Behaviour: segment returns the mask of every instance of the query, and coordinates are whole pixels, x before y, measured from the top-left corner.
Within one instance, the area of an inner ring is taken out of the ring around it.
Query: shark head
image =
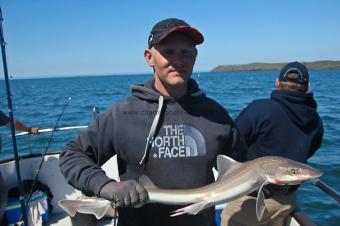
[[[324,174],[318,170],[311,167],[305,164],[300,163],[295,161],[284,158],[276,157],[272,157],[271,166],[271,170],[266,170],[271,172],[267,178],[269,182],[274,184],[281,185],[295,185],[300,184],[306,181],[321,177]]]

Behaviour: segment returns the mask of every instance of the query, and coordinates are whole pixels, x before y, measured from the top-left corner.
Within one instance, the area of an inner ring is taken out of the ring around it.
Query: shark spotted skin
[[[256,206],[256,214],[259,221],[260,221],[265,210],[263,189],[264,185],[270,184],[283,185],[296,185],[322,176],[321,172],[307,165],[285,158],[273,156],[262,157],[243,163],[238,162],[224,155],[218,155],[217,160],[218,176],[216,181],[203,187],[179,190],[162,189],[157,187],[153,183],[148,177],[144,175],[140,177],[139,181],[146,189],[148,193],[148,203],[159,203],[171,205],[189,205],[173,212],[171,216],[176,216],[184,214],[190,214],[194,215],[206,208],[223,203],[229,202],[258,190]],[[105,215],[112,215],[112,202],[98,198],[91,198],[91,200],[82,199],[78,200],[64,200],[60,201],[60,205],[71,215],[77,212],[84,213],[93,214],[99,219]]]
[[[256,212],[259,222],[262,217],[265,209],[264,202],[263,186],[267,184],[286,185],[292,185],[299,184],[312,179],[322,176],[321,172],[309,166],[286,158],[270,156],[258,158],[254,160],[243,163],[238,162],[224,155],[219,155],[217,161],[218,172],[219,176],[215,182],[202,187],[192,189],[178,190],[161,189],[155,186],[148,177],[144,176],[140,177],[140,183],[148,190],[149,202],[156,203],[160,203],[172,205],[183,205],[192,204],[174,211],[171,216],[176,216],[184,214],[196,214],[204,209],[215,205],[232,201],[258,190],[258,194],[256,206]]]

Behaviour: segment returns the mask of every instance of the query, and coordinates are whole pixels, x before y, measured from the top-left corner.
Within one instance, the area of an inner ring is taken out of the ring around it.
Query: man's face
[[[152,48],[145,51],[145,57],[149,66],[153,67],[155,71],[156,75],[156,79],[159,79],[163,86],[180,87],[186,86],[189,79],[192,73],[193,67],[196,59],[197,53],[195,46],[190,38],[185,35],[178,33],[174,33],[163,42],[152,47]]]

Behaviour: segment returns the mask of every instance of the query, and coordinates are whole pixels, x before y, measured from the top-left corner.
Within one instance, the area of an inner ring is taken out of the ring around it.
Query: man
[[[30,133],[37,134],[39,133],[39,129],[37,128],[33,128],[26,125],[18,120],[14,119],[14,125],[15,129],[23,131]],[[5,113],[0,110],[0,126],[4,126],[8,127],[10,126],[10,122],[9,118],[5,115]],[[0,152],[2,147],[1,142],[1,135],[0,137]]]
[[[248,145],[247,160],[251,160],[263,156],[280,156],[292,159],[306,164],[308,158],[312,156],[321,145],[323,134],[323,127],[321,119],[317,112],[317,105],[313,97],[313,93],[307,93],[309,86],[309,75],[307,69],[303,64],[296,62],[292,62],[283,67],[276,82],[276,86],[277,90],[273,91],[270,99],[256,100],[248,105],[240,114],[236,119],[236,123],[240,131],[243,135]],[[243,197],[229,204],[222,214],[222,225],[284,225],[285,218],[294,210],[295,204],[295,192],[298,186],[278,186],[268,185],[265,203],[267,207],[267,211],[260,223],[257,221],[255,212],[256,198],[256,194]]]
[[[26,125],[18,120],[15,119],[14,121],[14,125],[15,129],[23,131],[30,133],[37,134],[39,129],[37,128],[33,128]],[[9,127],[9,123],[10,123],[9,119],[5,114],[5,113],[0,110],[0,126],[4,126]]]
[[[148,41],[148,48],[144,53],[147,64],[154,69],[154,77],[143,84],[132,86],[132,95],[122,102],[114,105],[106,113],[99,115],[94,123],[85,131],[79,134],[77,138],[68,143],[60,158],[60,168],[68,183],[81,190],[88,195],[93,195],[117,202],[119,214],[118,225],[147,226],[166,226],[170,225],[183,226],[208,226],[215,225],[214,216],[214,208],[209,208],[194,216],[185,215],[176,217],[170,217],[171,212],[180,207],[157,204],[147,204],[140,208],[132,208],[144,204],[147,200],[147,193],[143,186],[138,183],[139,177],[145,173],[157,186],[167,189],[186,189],[204,186],[214,181],[212,170],[218,154],[225,154],[239,160],[245,150],[245,144],[240,136],[226,110],[214,101],[206,97],[195,81],[190,79],[197,54],[196,45],[201,44],[204,39],[201,33],[182,20],[171,18],[159,22],[152,28]],[[117,155],[120,178],[120,182],[116,182],[106,176],[100,166],[113,155]]]
[[[0,171],[0,224],[1,224],[3,219],[3,215],[5,211],[7,200],[7,189],[4,185],[3,177],[2,176]],[[16,129],[24,131],[31,133],[37,134],[38,132],[38,128],[33,128],[29,127],[23,123],[18,120],[14,120],[14,125],[15,129]],[[9,127],[9,123],[10,123],[9,119],[5,114],[5,113],[0,110],[0,126],[4,126]],[[0,135],[0,152],[1,150],[1,137]]]

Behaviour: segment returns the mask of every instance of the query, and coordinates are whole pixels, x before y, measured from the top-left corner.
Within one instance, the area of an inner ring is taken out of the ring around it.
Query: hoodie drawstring
[[[155,116],[148,135],[143,156],[140,162],[141,165],[145,159],[152,143],[154,139],[154,137],[159,120],[161,113],[163,107],[164,99],[162,95],[160,95],[158,101],[158,107],[157,112]]]

